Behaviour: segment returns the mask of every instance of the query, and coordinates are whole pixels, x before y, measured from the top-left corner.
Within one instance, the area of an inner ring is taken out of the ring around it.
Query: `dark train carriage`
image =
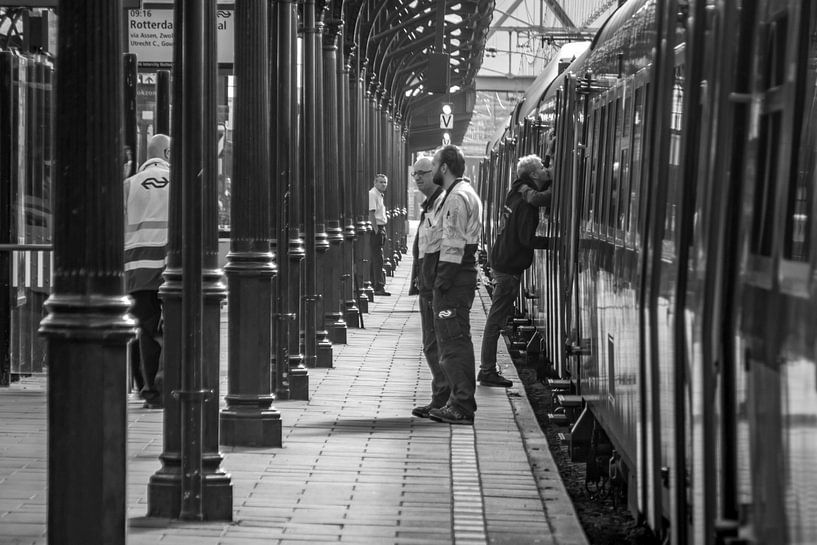
[[[817,322],[815,192],[817,109],[817,7],[802,0],[760,0],[751,2],[630,0],[616,11],[595,39],[589,52],[527,101],[536,103],[535,111],[520,109],[483,171],[497,200],[504,197],[516,158],[531,151],[545,156],[544,132],[555,133],[555,176],[552,208],[541,211],[539,234],[551,237],[549,249],[539,252],[524,282],[518,309],[534,321],[555,375],[570,378],[586,409],[571,428],[571,442],[586,442],[598,424],[617,453],[610,458],[610,469],[618,472],[631,508],[662,538],[671,543],[817,543],[815,477],[810,463],[817,459],[817,371],[814,333]]]

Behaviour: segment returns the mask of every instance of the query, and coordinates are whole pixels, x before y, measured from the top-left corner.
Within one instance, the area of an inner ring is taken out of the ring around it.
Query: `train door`
[[[567,74],[564,80],[557,120],[557,143],[563,143],[555,148],[558,152],[556,157],[551,158],[554,162],[554,179],[562,180],[562,197],[556,202],[561,209],[559,213],[562,218],[569,218],[569,222],[562,222],[559,230],[561,250],[560,268],[562,276],[562,306],[560,338],[553,339],[557,344],[553,346],[560,363],[564,361],[567,346],[581,347],[582,341],[582,334],[580,326],[578,283],[578,248],[580,217],[578,213],[582,208],[582,184],[585,168],[585,157],[584,152],[587,135],[585,96],[578,93],[578,78],[573,74]]]
[[[815,89],[817,58],[817,6],[806,0],[759,0],[755,17],[750,122],[746,140],[747,155],[743,196],[742,243],[746,253],[741,257],[737,288],[738,347],[734,388],[737,423],[737,462],[741,472],[737,477],[739,535],[748,543],[804,544],[817,542],[817,498],[817,473],[813,470],[817,454],[817,364],[815,360],[815,324],[817,313],[814,277],[816,257],[814,218],[815,208],[815,131],[817,127],[817,93]]]
[[[675,391],[685,409],[676,414],[675,442],[685,448],[686,466],[675,468],[675,481],[686,481],[686,487],[676,487],[673,499],[672,542],[709,544],[722,543],[735,536],[739,509],[736,476],[747,471],[738,464],[736,430],[736,378],[743,373],[743,366],[736,364],[734,322],[735,294],[732,289],[739,259],[740,206],[745,158],[743,135],[747,134],[748,88],[753,30],[743,23],[742,8],[731,2],[722,3],[706,17],[708,1],[694,3],[687,29],[687,74],[685,90],[688,107],[685,119],[684,173],[685,195],[680,252],[688,254],[679,258],[679,281],[686,291],[679,291],[678,314],[684,318],[676,324],[676,372],[689,384],[688,391]]]
[[[683,460],[672,441],[677,412],[684,407],[675,407],[673,394],[677,378],[674,374],[675,339],[673,333],[675,302],[679,288],[676,273],[678,263],[677,230],[678,220],[681,126],[683,107],[684,50],[677,46],[681,24],[678,18],[677,2],[656,2],[655,17],[657,28],[654,59],[650,70],[652,79],[648,94],[646,146],[645,153],[648,183],[641,190],[646,193],[644,212],[640,218],[642,246],[639,263],[640,277],[639,309],[641,313],[640,366],[638,442],[640,507],[650,527],[663,539],[668,539],[672,489],[679,484],[670,479],[672,473]]]

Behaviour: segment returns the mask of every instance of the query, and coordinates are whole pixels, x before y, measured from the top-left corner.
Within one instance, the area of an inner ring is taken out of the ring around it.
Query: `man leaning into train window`
[[[519,192],[522,194],[524,201],[533,206],[540,207],[549,207],[551,203],[552,193],[553,171],[553,158],[555,147],[555,139],[551,134],[546,154],[542,162],[544,168],[543,175],[533,183],[528,183],[522,184],[519,188]]]
[[[502,213],[489,260],[494,288],[491,295],[491,307],[487,316],[482,339],[480,366],[477,378],[481,386],[509,387],[514,384],[503,376],[497,364],[497,343],[502,328],[513,311],[515,301],[518,294],[522,274],[533,262],[534,249],[545,247],[547,239],[535,235],[538,223],[538,206],[550,205],[550,188],[542,190],[549,181],[549,175],[543,162],[536,154],[519,158],[516,169],[517,177],[503,203]]]

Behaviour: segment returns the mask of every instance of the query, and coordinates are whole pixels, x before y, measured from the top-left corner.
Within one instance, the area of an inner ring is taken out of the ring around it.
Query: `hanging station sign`
[[[172,2],[146,2],[143,8],[128,10],[127,26],[128,38],[128,52],[136,54],[138,63],[142,66],[168,66],[172,64],[174,36],[174,15]],[[235,27],[234,6],[230,5],[219,5],[217,12],[217,58],[219,64],[232,64],[234,60],[234,31]]]

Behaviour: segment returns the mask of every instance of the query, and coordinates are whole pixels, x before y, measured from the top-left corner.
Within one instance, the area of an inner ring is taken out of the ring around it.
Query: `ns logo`
[[[162,189],[169,184],[169,180],[165,177],[159,178],[150,177],[142,181],[141,184],[145,189]]]

